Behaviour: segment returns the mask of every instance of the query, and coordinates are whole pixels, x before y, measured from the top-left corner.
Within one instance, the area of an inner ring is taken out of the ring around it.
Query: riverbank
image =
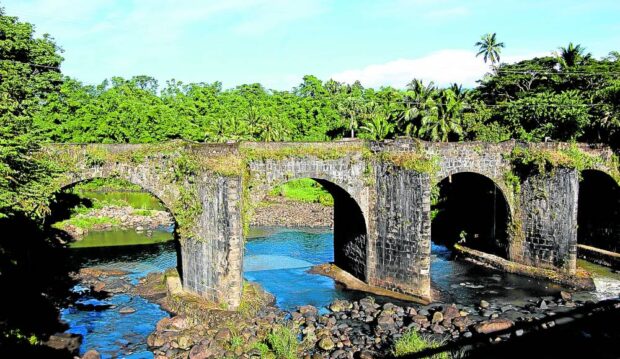
[[[160,210],[144,209],[137,209],[131,206],[115,206],[110,205],[99,208],[94,208],[77,214],[66,220],[52,224],[53,227],[65,231],[72,241],[78,241],[83,239],[89,232],[100,231],[107,231],[113,229],[132,229],[138,232],[144,232],[148,233],[163,228],[168,228],[174,225],[174,220],[169,212]]]
[[[251,226],[268,226],[291,227],[328,227],[333,228],[333,206],[328,206],[318,203],[305,202],[288,198],[283,196],[270,195],[256,208],[250,222]]]

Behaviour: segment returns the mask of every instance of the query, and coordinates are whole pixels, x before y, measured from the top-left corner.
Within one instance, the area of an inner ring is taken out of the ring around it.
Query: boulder
[[[560,297],[563,298],[561,299],[567,302],[572,300],[572,294],[570,292],[562,291],[560,293]]]
[[[134,308],[127,306],[119,308],[119,313],[122,314],[130,314],[136,312],[136,308],[135,310]]]
[[[345,300],[335,300],[332,304],[331,302],[329,309],[333,312],[341,312],[352,309],[352,304],[349,302]]]
[[[461,316],[460,312],[456,306],[455,305],[452,305],[445,307],[442,312],[443,318],[446,319],[453,319]]]
[[[442,312],[437,311],[439,312],[435,312],[432,317],[431,323],[435,324],[438,323],[442,322],[444,319]]]
[[[335,344],[333,341],[330,337],[323,337],[318,343],[319,348],[326,351],[330,351],[335,348]]]
[[[98,351],[94,350],[88,350],[82,357],[82,359],[100,359],[101,357]]]
[[[511,328],[514,324],[514,322],[510,320],[501,318],[496,318],[498,319],[493,319],[479,323],[474,326],[474,330],[478,333],[482,334],[486,334],[504,330]]]
[[[44,345],[57,350],[65,350],[75,355],[78,354],[79,348],[82,342],[82,336],[78,334],[66,333],[58,333],[50,336],[48,340],[43,343]]]

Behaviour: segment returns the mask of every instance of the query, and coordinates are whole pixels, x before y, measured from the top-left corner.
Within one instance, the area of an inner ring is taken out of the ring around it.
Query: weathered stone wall
[[[430,180],[429,175],[396,167],[387,163],[379,162],[375,168],[376,178],[376,237],[374,245],[371,249],[370,273],[369,282],[373,285],[408,294],[416,295],[425,298],[430,298]]]
[[[569,148],[567,144],[520,144],[513,141],[497,144],[473,143],[430,143],[408,140],[366,144],[362,142],[238,144],[226,145],[193,144],[181,142],[155,145],[55,145],[46,147],[46,155],[69,168],[59,181],[61,186],[98,177],[118,177],[141,186],[159,198],[187,228],[180,227],[186,235],[180,239],[184,289],[225,304],[232,308],[239,305],[242,287],[243,227],[253,209],[273,187],[297,178],[313,178],[322,183],[335,197],[334,217],[335,260],[338,265],[372,285],[422,297],[430,298],[430,198],[431,186],[448,176],[464,172],[478,173],[491,179],[503,193],[509,205],[511,233],[509,259],[520,263],[574,273],[576,256],[578,175],[576,170],[558,168],[543,175],[529,176],[518,189],[506,181],[507,174],[514,176],[511,160],[507,157],[516,146],[549,149]],[[419,171],[386,160],[381,156],[387,152],[418,153],[436,162],[437,170]],[[618,169],[608,166],[612,159],[610,149],[580,146],[584,152],[607,159],[605,163],[594,163],[595,169],[612,173],[619,178]],[[93,159],[94,154],[104,155],[102,160]]]
[[[202,182],[198,187],[198,194],[203,210],[197,224],[197,238],[182,241],[182,277],[185,290],[193,292],[211,300],[227,304],[233,308],[239,305],[242,287],[243,239],[243,232],[241,216],[241,203],[242,189],[241,178],[219,177]]]
[[[513,259],[521,263],[542,268],[557,268],[567,273],[574,273],[576,268],[577,218],[577,206],[579,178],[577,171],[568,169],[557,169],[547,174],[532,176],[526,179],[521,188],[520,201],[521,206],[520,217],[524,234],[524,242],[521,249],[522,253],[516,253],[516,248],[513,249]]]

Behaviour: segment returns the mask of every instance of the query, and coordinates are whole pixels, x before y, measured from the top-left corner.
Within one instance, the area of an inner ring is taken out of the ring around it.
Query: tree
[[[496,37],[496,33],[487,33],[481,37],[480,41],[475,43],[479,50],[476,56],[484,55],[483,59],[486,64],[489,59],[492,65],[494,65],[500,62],[500,54],[502,49],[505,46],[503,42],[498,42]]]
[[[451,135],[461,136],[462,130],[461,126],[463,111],[463,103],[451,89],[443,89],[438,94],[437,98],[429,101],[430,108],[422,118],[421,126],[419,130],[420,137],[432,141],[436,141],[447,142]]]
[[[60,50],[51,37],[45,35],[41,38],[33,38],[34,29],[31,24],[21,22],[15,17],[6,16],[0,7],[0,165],[0,218],[13,216],[21,212],[33,218],[45,214],[50,194],[52,166],[36,157],[39,139],[33,129],[33,116],[39,110],[49,94],[58,90],[61,80],[59,67],[63,59],[60,55]]]
[[[556,52],[556,54],[558,61],[562,68],[566,69],[578,65],[591,58],[591,54],[585,52],[585,47],[583,47],[579,44],[575,45],[571,42],[570,42],[567,47],[559,47],[559,53]]]

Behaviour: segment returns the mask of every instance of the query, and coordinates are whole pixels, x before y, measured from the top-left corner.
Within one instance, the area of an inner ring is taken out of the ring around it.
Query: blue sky
[[[471,86],[487,69],[480,58],[475,58],[474,44],[485,32],[496,32],[499,39],[505,43],[502,60],[509,62],[549,53],[571,41],[582,44],[597,58],[620,49],[620,1],[470,0],[175,0],[0,0],[7,13],[36,24],[37,33],[50,33],[64,50],[63,72],[84,82],[94,84],[112,76],[152,75],[162,83],[172,78],[186,82],[205,82],[222,81],[225,87],[233,87],[242,83],[260,82],[269,88],[288,89],[299,84],[304,74],[313,74],[324,80],[331,78],[347,82],[358,79],[366,86],[378,87],[384,85],[402,87],[415,76],[441,84],[456,82]]]

